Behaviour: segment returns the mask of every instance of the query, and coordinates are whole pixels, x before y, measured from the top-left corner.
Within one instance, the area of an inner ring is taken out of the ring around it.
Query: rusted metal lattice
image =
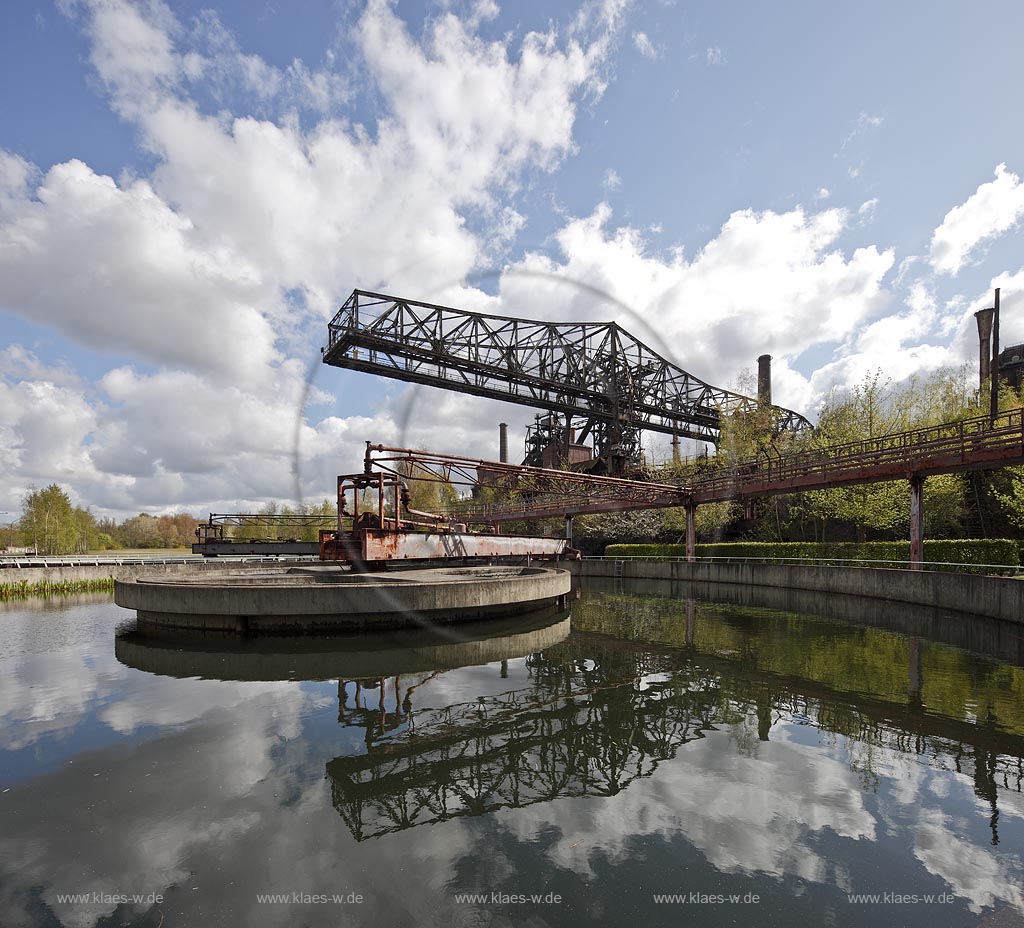
[[[478,313],[355,289],[329,325],[329,340],[322,357],[327,364],[516,403],[565,415],[565,445],[593,440],[596,454],[613,474],[639,459],[639,432],[647,430],[717,443],[723,415],[761,410],[757,400],[708,384],[670,362],[615,323],[556,323]],[[777,432],[809,430],[810,422],[792,410],[770,406],[771,428]]]

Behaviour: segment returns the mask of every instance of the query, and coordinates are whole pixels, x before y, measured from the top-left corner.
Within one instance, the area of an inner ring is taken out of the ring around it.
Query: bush
[[[774,559],[813,559],[820,562],[840,564],[846,561],[878,561],[909,562],[909,541],[855,543],[779,542],[744,542],[701,544],[696,545],[696,557],[720,557]],[[924,558],[926,563],[958,565],[939,569],[981,573],[994,572],[985,567],[965,568],[959,565],[995,565],[1006,568],[1006,572],[1015,572],[1022,563],[1017,541],[1002,539],[953,539],[949,540],[924,540]],[[605,548],[605,557],[624,558],[686,558],[685,544],[612,544]]]

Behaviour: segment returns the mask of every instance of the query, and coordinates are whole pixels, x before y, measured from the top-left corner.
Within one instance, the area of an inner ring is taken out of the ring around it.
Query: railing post
[[[913,473],[909,478],[910,496],[910,568],[914,570],[922,570],[923,562],[923,489],[925,478]]]

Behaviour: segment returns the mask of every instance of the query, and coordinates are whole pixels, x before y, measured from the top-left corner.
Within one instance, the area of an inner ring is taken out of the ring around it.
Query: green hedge
[[[855,560],[909,562],[909,541],[859,543],[771,542],[744,542],[701,544],[696,545],[696,557],[721,557],[783,559],[808,558],[828,563]],[[1002,539],[955,539],[951,540],[926,540],[924,544],[925,562],[957,564],[1000,565],[1014,571],[1020,567],[1021,557],[1017,541]],[[612,544],[605,548],[605,557],[628,558],[686,557],[685,544]],[[980,567],[967,572],[987,573],[987,568]]]

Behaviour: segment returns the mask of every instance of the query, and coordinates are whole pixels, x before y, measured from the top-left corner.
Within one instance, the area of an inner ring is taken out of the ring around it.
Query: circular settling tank
[[[349,631],[430,626],[522,614],[565,603],[572,586],[569,572],[552,568],[505,566],[439,568],[360,574],[335,566],[240,572],[212,577],[141,578],[115,582],[115,603],[137,612],[140,626],[183,628],[226,631],[292,633]]]

